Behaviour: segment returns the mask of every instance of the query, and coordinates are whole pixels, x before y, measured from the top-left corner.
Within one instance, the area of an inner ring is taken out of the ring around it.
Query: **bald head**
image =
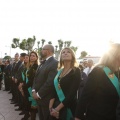
[[[90,67],[92,67],[94,63],[92,59],[89,59],[88,62],[88,67],[92,68]]]
[[[54,52],[54,47],[52,45],[48,44],[46,45],[44,45],[40,53],[41,58],[44,59],[45,59],[50,56],[53,56]]]
[[[54,49],[53,45],[49,44],[48,44],[44,46],[43,49],[47,49],[52,53],[54,53]]]

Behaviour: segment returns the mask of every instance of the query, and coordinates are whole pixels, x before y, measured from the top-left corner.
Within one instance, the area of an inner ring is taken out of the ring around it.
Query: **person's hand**
[[[34,91],[32,94],[33,98],[36,100],[38,100],[40,98],[36,95],[38,94]]]
[[[74,119],[76,120],[80,120],[82,119],[76,118]]]
[[[18,81],[15,77],[15,83],[19,82]]]
[[[12,81],[15,81],[14,77],[12,77]]]
[[[50,112],[50,115],[58,119],[59,119],[59,113],[56,109],[52,108]]]
[[[24,92],[22,88],[21,87],[20,91],[22,95],[23,96],[24,96]]]
[[[20,83],[18,87],[19,91],[22,87],[23,85],[23,83]]]

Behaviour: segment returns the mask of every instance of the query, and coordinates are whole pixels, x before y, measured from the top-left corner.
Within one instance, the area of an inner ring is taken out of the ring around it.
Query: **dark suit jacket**
[[[4,65],[0,65],[1,70],[0,73],[0,81],[2,81],[4,69]]]
[[[85,118],[84,117],[84,113],[86,112],[86,120],[116,120],[116,109],[119,97],[116,89],[103,70],[103,68],[97,67],[93,69],[93,71],[89,74],[87,83],[86,84],[83,90],[81,97],[79,101],[79,103],[77,107],[76,116],[77,117],[81,119]]]
[[[60,120],[65,120],[66,118],[66,109],[69,108],[70,108],[71,111],[73,115],[74,115],[76,107],[77,101],[77,90],[78,90],[81,79],[80,70],[79,68],[75,68],[71,70],[68,74],[61,78],[60,82],[60,86],[64,94],[65,98],[62,102],[64,106],[64,109],[63,107],[61,111],[60,109],[60,116],[59,114]],[[51,98],[55,98],[55,101],[53,106],[54,108],[58,106],[59,103],[60,105],[60,100],[59,100],[55,87],[55,85],[52,92],[52,94]],[[54,85],[54,80],[53,83]]]
[[[116,120],[120,120],[120,98],[119,100],[116,112]]]
[[[11,70],[11,65],[10,64],[6,66],[5,65],[4,70],[5,78],[9,78]]]
[[[15,77],[16,77],[16,75],[20,66],[22,62],[20,61],[16,62],[18,63],[14,62],[12,68],[12,76]]]
[[[24,63],[20,62],[22,63],[20,64],[17,71],[15,75],[15,77],[18,81],[17,82],[18,86],[20,82],[21,84],[22,80],[22,72],[24,69]]]
[[[38,101],[38,103],[44,106],[48,106],[50,97],[51,97],[51,89],[53,88],[52,85],[53,87],[53,82],[54,78],[57,73],[57,68],[58,62],[55,58],[54,60],[54,57],[52,57],[48,59],[41,67],[39,66],[37,71],[36,72],[34,80],[33,89],[35,89],[36,93],[37,91],[38,93],[41,98],[42,99]]]
[[[24,83],[23,89],[29,89],[27,88],[32,87],[35,75],[36,70],[38,66],[38,64],[34,64],[31,66],[30,67],[27,73],[28,80],[27,84],[25,79]],[[27,70],[23,71],[26,72],[26,71]],[[25,72],[24,74],[26,74]]]

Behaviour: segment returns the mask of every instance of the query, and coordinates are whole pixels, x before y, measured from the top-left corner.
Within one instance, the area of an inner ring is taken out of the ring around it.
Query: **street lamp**
[[[10,49],[9,57],[10,55],[11,57],[11,46],[6,46],[4,47],[9,47]]]

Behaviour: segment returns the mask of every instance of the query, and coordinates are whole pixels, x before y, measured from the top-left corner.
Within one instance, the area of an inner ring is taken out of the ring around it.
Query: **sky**
[[[10,48],[13,38],[18,38],[21,40],[25,38],[36,36],[36,41],[40,41],[41,39],[45,39],[48,43],[48,41],[52,41],[53,45],[57,45],[57,40],[61,39],[64,41],[71,40],[73,46],[78,47],[77,53],[77,56],[80,56],[80,52],[84,50],[90,55],[96,56],[100,56],[106,49],[109,42],[110,41],[116,42],[120,42],[120,1],[118,0],[0,0],[0,57],[4,57],[6,52],[8,56],[9,55],[13,56],[17,52],[23,52],[17,48],[15,49]]]

